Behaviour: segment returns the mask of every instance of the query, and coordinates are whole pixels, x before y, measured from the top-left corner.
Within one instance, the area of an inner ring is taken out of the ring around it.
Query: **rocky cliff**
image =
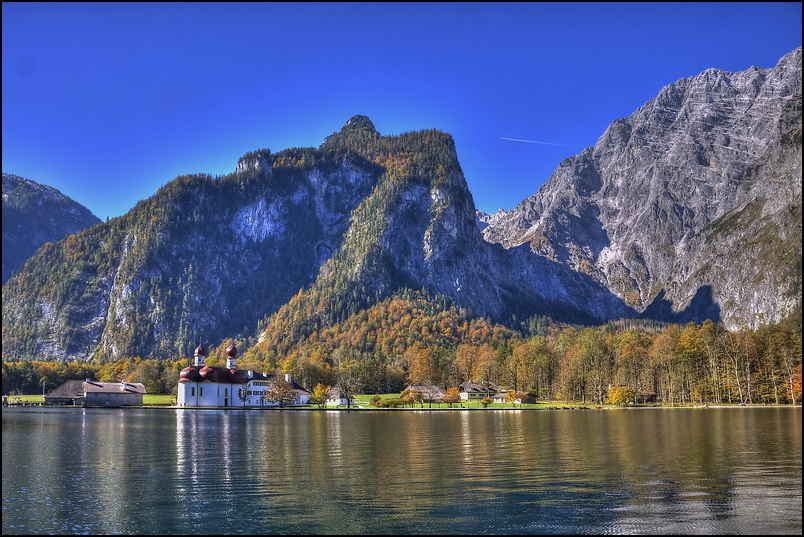
[[[485,239],[509,249],[526,245],[531,251],[594,278],[646,317],[679,322],[709,318],[723,321],[729,329],[779,321],[801,304],[801,48],[783,57],[773,69],[752,68],[735,74],[712,68],[663,88],[657,97],[626,118],[614,121],[594,146],[563,162],[539,191],[512,210],[479,217]]]
[[[523,249],[506,250],[483,239],[475,220],[476,210],[460,166],[452,137],[436,130],[407,133],[399,136],[379,136],[368,118],[356,116],[339,132],[327,138],[319,150],[325,151],[353,149],[366,159],[379,165],[383,171],[375,189],[352,214],[350,227],[339,250],[324,265],[317,281],[269,321],[286,326],[305,326],[307,333],[345,320],[348,316],[405,290],[424,290],[432,296],[446,297],[450,303],[499,322],[536,315],[549,315],[565,321],[596,322],[632,315],[619,299],[591,278]]]

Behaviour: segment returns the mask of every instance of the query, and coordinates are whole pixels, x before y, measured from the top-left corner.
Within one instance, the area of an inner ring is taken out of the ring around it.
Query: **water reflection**
[[[274,534],[437,534],[760,533],[801,533],[801,409],[661,409],[534,412],[528,411],[397,412],[154,410],[122,409],[50,409],[3,412],[3,533]]]

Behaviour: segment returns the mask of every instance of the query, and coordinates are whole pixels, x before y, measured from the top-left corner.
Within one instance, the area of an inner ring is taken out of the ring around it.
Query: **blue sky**
[[[221,174],[232,172],[240,155],[258,148],[316,147],[356,113],[370,117],[381,134],[391,135],[434,127],[454,136],[459,159],[477,207],[488,212],[511,208],[537,190],[562,160],[594,144],[612,120],[625,117],[657,95],[662,87],[711,67],[737,72],[755,66],[772,68],[782,56],[802,44],[802,3],[474,3],[42,3],[2,2],[3,171],[55,187],[103,218],[121,215],[178,175],[198,172]]]

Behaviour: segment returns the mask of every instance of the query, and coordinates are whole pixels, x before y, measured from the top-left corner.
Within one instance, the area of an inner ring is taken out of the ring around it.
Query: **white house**
[[[178,383],[177,406],[181,408],[249,408],[279,406],[279,401],[269,401],[269,394],[274,383],[281,379],[290,385],[287,401],[283,401],[282,405],[300,405],[309,403],[310,392],[294,382],[290,375],[267,375],[248,370],[237,370],[236,365],[237,349],[231,345],[227,350],[227,367],[210,367],[205,365],[205,350],[200,345],[195,351],[195,365],[182,369]]]
[[[486,397],[491,397],[499,391],[499,387],[495,384],[488,381],[484,381],[480,383],[476,383],[472,381],[466,381],[458,387],[461,400],[464,401],[482,399]]]
[[[329,391],[327,400],[326,401],[326,406],[340,406],[338,405],[351,406],[356,404],[354,398],[348,398],[343,394],[339,388],[331,388]]]
[[[509,392],[507,391],[501,391],[497,393],[492,397],[493,402],[498,403],[508,403],[521,404],[522,402],[520,398],[516,398],[513,402],[508,400],[508,396]]]

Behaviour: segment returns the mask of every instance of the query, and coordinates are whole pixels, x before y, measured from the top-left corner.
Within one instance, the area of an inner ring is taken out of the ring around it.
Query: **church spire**
[[[226,350],[227,358],[227,368],[231,370],[236,370],[236,360],[237,350],[234,345],[230,345]]]
[[[206,353],[203,347],[199,343],[199,346],[195,350],[194,355],[195,361],[194,365],[198,367],[205,367],[205,357]]]

